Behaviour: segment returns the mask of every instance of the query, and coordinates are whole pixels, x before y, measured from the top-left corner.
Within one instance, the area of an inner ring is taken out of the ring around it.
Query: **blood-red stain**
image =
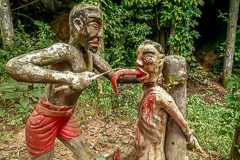
[[[154,114],[153,116],[153,104],[155,103],[156,99],[156,93],[151,93],[146,99],[143,103],[142,107],[141,105],[142,109],[142,112],[145,112],[146,114],[145,118],[147,122],[149,128],[150,124],[150,119],[153,118]]]
[[[141,118],[143,117],[143,112],[145,112],[145,119],[147,123],[147,127],[151,126],[150,125],[150,122],[151,118],[154,118],[153,109],[153,104],[155,103],[156,99],[156,93],[150,93],[145,99],[141,106],[140,110],[140,114],[139,123],[141,122]],[[140,145],[140,129],[137,134],[138,145]]]
[[[147,72],[148,72],[149,76],[149,80],[147,81],[150,81],[150,76],[149,65],[150,67],[153,63],[153,56],[152,56],[148,55],[150,56],[146,56],[142,59],[145,64]],[[143,83],[145,83],[144,81]]]
[[[140,129],[138,129],[136,139],[137,137],[138,145],[139,147],[140,145]]]
[[[125,75],[124,74],[119,77],[120,78],[121,76],[123,81]]]
[[[113,155],[113,160],[120,160],[120,156],[119,151],[121,150],[118,150],[114,152]]]

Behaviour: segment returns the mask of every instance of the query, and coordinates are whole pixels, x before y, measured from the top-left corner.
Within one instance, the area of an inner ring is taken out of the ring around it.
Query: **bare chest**
[[[161,105],[162,105],[159,99],[156,95],[156,93],[152,93],[154,92],[148,94],[143,97],[142,98],[139,104],[139,108],[138,108],[140,119],[144,118],[149,125],[152,125],[149,123],[155,122],[153,123],[157,123],[156,124],[152,124],[154,127],[158,122],[159,123],[162,125],[166,123],[167,121],[167,112],[163,109],[162,109]]]
[[[70,71],[75,73],[79,73],[83,72],[88,71],[92,72],[93,70],[93,63],[92,56],[91,54],[87,55],[79,54],[78,55],[70,57],[69,60],[58,63],[51,66],[51,70],[52,69],[59,71]]]

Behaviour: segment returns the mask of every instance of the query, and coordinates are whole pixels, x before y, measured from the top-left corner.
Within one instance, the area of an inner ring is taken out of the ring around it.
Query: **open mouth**
[[[147,77],[147,73],[145,73],[142,69],[138,68],[135,70],[137,70],[142,74],[138,75],[137,74],[137,78],[140,80],[142,80],[146,78]]]
[[[93,41],[95,42],[90,42],[89,44],[94,47],[98,47],[99,46],[98,41]]]

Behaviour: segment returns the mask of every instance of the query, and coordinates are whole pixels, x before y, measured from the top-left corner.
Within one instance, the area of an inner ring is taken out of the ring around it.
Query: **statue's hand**
[[[85,71],[87,72],[78,73],[74,73],[70,76],[69,80],[69,84],[72,88],[76,90],[81,91],[90,86],[91,86],[93,80],[90,78],[92,77],[97,74],[94,74],[96,73]]]
[[[204,153],[204,152],[198,142],[198,141],[195,136],[192,135],[188,141],[188,147],[191,149],[193,149],[202,153]]]

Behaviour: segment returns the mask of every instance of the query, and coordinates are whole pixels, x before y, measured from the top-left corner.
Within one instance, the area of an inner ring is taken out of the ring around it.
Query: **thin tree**
[[[239,150],[240,148],[240,127],[237,126],[236,128],[234,137],[231,149],[230,157],[229,160],[239,160],[240,158],[240,154]]]
[[[7,48],[7,46],[11,46],[10,47],[14,44],[13,43],[12,37],[14,36],[14,32],[13,27],[11,14],[10,9],[9,0],[1,0],[0,3],[0,25],[2,38],[4,50],[8,49]]]
[[[236,32],[238,19],[239,5],[240,0],[230,0],[229,7],[229,18],[227,30],[226,44],[226,48],[224,61],[223,70],[223,79],[222,83],[224,87],[226,87],[228,80],[227,78],[231,76],[232,72],[233,65],[233,61],[235,48]]]

